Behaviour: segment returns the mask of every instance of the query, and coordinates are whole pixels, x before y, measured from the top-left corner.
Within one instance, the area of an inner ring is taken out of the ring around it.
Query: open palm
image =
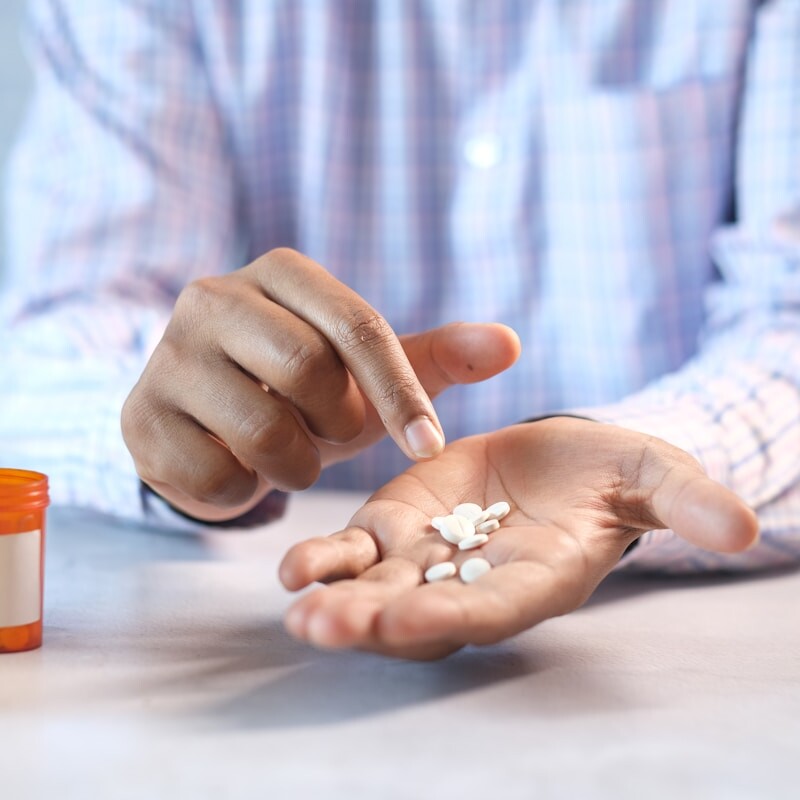
[[[439,658],[469,643],[491,644],[581,605],[643,530],[669,528],[702,547],[728,552],[744,549],[758,536],[753,512],[729,490],[707,478],[699,464],[690,456],[660,440],[620,428],[571,418],[557,418],[454,441],[437,460],[417,464],[376,492],[341,532],[294,545],[281,564],[281,580],[292,591],[318,581],[329,584],[301,597],[287,612],[286,625],[292,634],[320,647],[365,649],[408,658]],[[447,514],[460,502],[475,502],[485,507],[498,500],[508,500],[512,510],[483,547],[462,553],[430,526],[431,517]],[[422,574],[429,566],[448,559],[458,564],[479,554],[495,567],[471,585],[456,578],[426,585]]]

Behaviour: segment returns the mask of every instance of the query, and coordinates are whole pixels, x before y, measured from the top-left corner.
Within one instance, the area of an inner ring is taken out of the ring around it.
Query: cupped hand
[[[614,426],[563,417],[515,426],[451,443],[436,461],[418,463],[376,492],[341,532],[297,544],[287,553],[280,568],[280,579],[289,590],[299,590],[316,581],[329,584],[305,594],[290,607],[284,622],[292,635],[322,648],[356,648],[402,657],[424,659],[441,657],[468,644],[491,644],[580,606],[619,560],[627,547],[645,530],[667,528],[702,548],[731,553],[750,547],[759,536],[755,514],[733,492],[708,478],[695,458],[663,441]],[[507,499],[512,510],[482,548],[461,553],[429,525],[432,517],[449,513],[460,502],[475,502],[484,506]],[[424,583],[423,572],[434,563],[451,560],[457,564],[477,555],[489,560],[494,569],[468,585],[456,577],[436,583]]]
[[[170,503],[191,516],[206,520],[234,519],[254,506],[272,489],[298,490],[313,484],[324,466],[351,457],[388,433],[411,459],[435,458],[444,446],[444,436],[430,399],[452,384],[481,381],[511,366],[519,355],[519,340],[512,330],[500,324],[454,324],[399,338],[384,319],[358,295],[309,258],[289,249],[279,249],[228,275],[193,282],[180,294],[167,329],[122,410],[122,432],[141,478]]]

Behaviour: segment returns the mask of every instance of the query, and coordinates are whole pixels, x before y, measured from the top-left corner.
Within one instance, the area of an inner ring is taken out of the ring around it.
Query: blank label
[[[0,627],[11,627],[29,624],[38,621],[41,617],[41,572],[40,568],[41,534],[40,529],[28,532],[16,534],[0,534]]]

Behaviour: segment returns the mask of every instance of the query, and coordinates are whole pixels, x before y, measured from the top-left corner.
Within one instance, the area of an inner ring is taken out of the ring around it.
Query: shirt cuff
[[[176,509],[144,483],[140,480],[140,495],[146,521],[158,527],[165,527],[171,530],[179,530],[190,532],[206,531],[210,529],[251,528],[266,525],[282,517],[288,501],[288,496],[285,492],[274,490],[269,493],[255,506],[244,514],[230,520],[212,522],[196,519]]]

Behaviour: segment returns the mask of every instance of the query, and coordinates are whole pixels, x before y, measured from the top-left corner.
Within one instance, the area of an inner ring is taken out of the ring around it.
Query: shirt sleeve
[[[140,0],[124,3],[91,3],[44,0],[33,3],[28,16],[27,35],[36,81],[35,95],[10,165],[6,196],[9,248],[7,281],[0,311],[0,370],[4,384],[0,397],[0,452],[4,463],[49,473],[53,502],[90,507],[129,519],[147,519],[141,486],[120,432],[119,415],[124,400],[162,334],[179,290],[191,279],[231,269],[239,248],[229,143],[212,95],[190,11],[181,4]]]
[[[758,512],[761,542],[745,554],[725,555],[702,551],[668,531],[650,531],[618,567],[623,570],[651,570],[681,573],[708,570],[741,570],[779,566],[800,561],[800,46],[800,4],[787,0],[762,4],[756,17],[748,54],[739,124],[736,171],[735,222],[716,230],[711,248],[720,276],[707,295],[707,322],[698,354],[685,367],[619,403],[602,408],[579,409],[577,413],[657,436],[695,455],[712,478],[731,488]]]

